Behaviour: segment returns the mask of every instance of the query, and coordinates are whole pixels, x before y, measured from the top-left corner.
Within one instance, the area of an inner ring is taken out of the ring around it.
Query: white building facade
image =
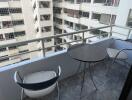
[[[50,36],[54,34],[53,31],[53,5],[51,0],[46,1],[44,0],[16,0],[12,1],[8,0],[4,1],[5,0],[1,0],[0,3],[0,45],[2,45],[10,43],[18,42],[37,38]],[[25,44],[17,46],[8,47],[4,48],[0,48],[0,58],[1,56],[0,62],[0,66],[2,66],[19,62],[27,60],[34,58],[43,56],[42,51],[38,51],[17,56],[13,57],[7,57],[16,54],[28,52],[34,50],[38,50],[36,49],[42,48],[40,44],[42,43],[39,41],[37,42],[32,43],[28,44]],[[48,40],[44,42],[45,46],[46,48],[47,46],[46,53],[53,52],[54,49],[50,48],[48,48],[48,46],[53,45],[54,41],[52,40]],[[36,6],[36,8],[33,7]]]
[[[129,26],[125,23],[127,23],[129,13],[132,8],[132,3],[129,2],[132,2],[131,0],[54,0],[54,26],[55,34],[61,34],[78,31],[78,30],[89,29],[93,28],[100,27],[113,24],[117,25],[126,26],[124,27]],[[84,37],[86,38],[95,35],[103,34],[107,34],[103,36],[103,37],[107,37],[110,31],[110,27],[109,29],[97,30],[90,32],[86,33]],[[82,39],[82,34],[78,35],[75,35],[64,38],[60,38],[59,42],[71,41],[73,40]],[[115,33],[113,36],[116,36],[124,38],[124,36],[123,35],[119,36],[120,35]],[[126,34],[129,32],[123,31],[124,34]],[[89,41],[94,41],[94,39],[93,39]],[[101,37],[98,38],[102,38],[102,37]],[[116,30],[118,30],[117,28]],[[96,39],[97,41],[97,38]]]

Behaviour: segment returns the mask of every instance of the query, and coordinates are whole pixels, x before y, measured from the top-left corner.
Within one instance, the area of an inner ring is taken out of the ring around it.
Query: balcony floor
[[[126,78],[127,74],[129,70],[129,69],[124,66],[117,63],[114,64],[111,68],[109,74],[106,74],[107,70],[107,68],[105,65],[104,67],[104,63],[96,63],[92,68],[93,77],[97,87],[98,87],[98,90],[96,91],[89,76],[89,72],[87,71],[85,79],[85,82],[82,95],[82,100],[118,100],[118,98],[121,92],[122,87]],[[80,74],[76,75],[73,76],[61,81],[59,85],[60,85],[60,100],[79,100],[80,96],[79,98],[80,93],[82,77],[81,78],[82,74],[81,72]],[[39,99],[36,99],[37,100],[57,100],[57,92],[52,92],[54,93],[50,94],[49,95]],[[107,66],[110,64],[110,61],[107,61]],[[27,99],[24,100],[32,100],[27,98]]]

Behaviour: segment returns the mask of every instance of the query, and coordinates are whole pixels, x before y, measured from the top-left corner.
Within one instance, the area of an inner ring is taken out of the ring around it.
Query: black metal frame
[[[51,79],[43,82],[37,83],[24,83],[23,79],[18,71],[15,72],[14,77],[14,81],[22,88],[21,91],[21,100],[23,100],[24,93],[24,89],[26,89],[34,91],[45,89],[51,86],[56,83],[58,95],[58,100],[60,100],[59,89],[58,78],[60,77],[61,71],[60,67],[58,67],[58,72],[56,72],[56,77],[55,77]],[[20,80],[19,82],[17,78],[17,76]]]
[[[121,96],[120,94],[119,100],[127,100],[128,97],[132,89],[132,64],[131,67],[127,76],[127,78],[122,89]]]

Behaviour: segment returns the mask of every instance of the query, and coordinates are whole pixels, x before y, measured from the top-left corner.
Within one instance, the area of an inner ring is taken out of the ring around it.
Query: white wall
[[[118,25],[126,26],[126,24],[129,12],[130,8],[132,8],[132,0],[120,0],[120,4],[118,10],[117,16],[115,24]]]
[[[23,15],[25,27],[26,35],[26,39],[29,40],[36,38],[35,26],[34,26],[33,11],[32,4],[31,0],[21,0],[22,8]],[[28,44],[29,50],[32,50],[30,51],[37,49],[36,46],[37,48],[37,43],[33,42],[35,43],[32,43]],[[31,53],[30,57],[33,58],[34,58],[39,54],[36,52],[32,53]]]

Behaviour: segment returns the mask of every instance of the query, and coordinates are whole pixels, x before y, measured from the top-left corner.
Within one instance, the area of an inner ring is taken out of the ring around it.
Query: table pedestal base
[[[92,74],[91,67],[89,62],[85,62],[84,61],[84,65],[82,79],[83,77],[81,84],[80,98],[80,100],[81,100],[83,90],[85,81],[86,67],[87,63],[88,63],[89,67],[88,65],[88,70],[90,74],[90,78],[96,90],[97,90],[97,87],[94,81]],[[77,70],[77,72],[78,72],[81,66],[81,62],[82,63],[81,61]]]

